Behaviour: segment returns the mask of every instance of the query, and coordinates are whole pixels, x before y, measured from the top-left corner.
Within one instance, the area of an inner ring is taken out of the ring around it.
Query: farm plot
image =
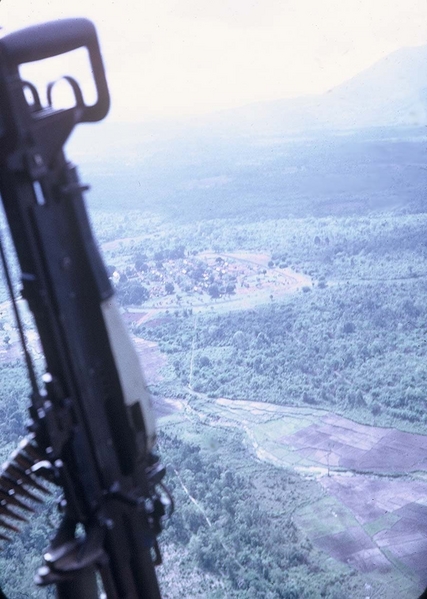
[[[191,408],[207,425],[239,427],[243,429],[258,458],[283,467],[288,467],[317,479],[325,492],[324,500],[297,510],[295,518],[315,545],[332,557],[392,586],[396,597],[413,597],[427,581],[427,481],[415,478],[427,470],[427,436],[408,433],[391,429],[366,426],[322,410],[278,406],[255,402],[237,401],[222,398],[214,401],[199,395],[191,402]]]
[[[409,433],[392,429],[368,426],[359,424],[337,415],[328,413],[309,426],[291,435],[285,435],[279,441],[293,447],[297,453],[330,467],[334,466],[345,470],[349,469],[374,473],[405,474],[409,472],[424,471],[427,467],[427,436]]]

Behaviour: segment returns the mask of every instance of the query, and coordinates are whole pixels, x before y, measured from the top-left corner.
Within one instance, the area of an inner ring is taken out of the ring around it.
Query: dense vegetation
[[[321,493],[315,482],[303,480],[293,473],[248,460],[247,451],[238,438],[218,432],[209,434],[209,443],[203,442],[204,431],[200,431],[203,447],[194,442],[185,442],[173,435],[165,433],[160,436],[160,447],[169,464],[169,483],[179,507],[164,534],[166,561],[162,578],[165,590],[175,597],[182,583],[177,576],[168,577],[168,543],[180,547],[181,558],[194,568],[191,597],[251,599],[344,599],[363,596],[364,582],[353,570],[331,567],[295,525],[293,517],[296,506],[306,505],[316,500]],[[181,574],[188,586],[188,576],[185,566]],[[377,596],[385,596],[384,589],[376,588]],[[211,577],[204,580],[197,579],[202,575]]]
[[[427,249],[424,232],[427,223],[424,214],[384,214],[350,218],[303,219],[261,223],[256,229],[241,225],[243,248],[254,250],[269,238],[271,257],[269,271],[287,266],[304,271],[312,277],[314,286],[280,301],[271,296],[271,304],[247,311],[211,316],[195,312],[191,315],[178,310],[174,316],[140,328],[138,334],[159,342],[162,350],[170,354],[170,362],[183,390],[188,387],[214,397],[223,396],[288,404],[310,404],[335,410],[369,422],[416,424],[423,432],[426,421],[427,376],[425,366],[426,279],[425,262]],[[232,247],[240,230],[223,224],[222,233],[214,235],[219,251]],[[172,392],[177,380],[172,378],[167,391]]]
[[[140,327],[140,334],[158,340],[162,349],[169,354],[177,376],[183,385],[212,396],[267,401],[287,405],[311,404],[370,420],[369,416],[388,415],[382,422],[393,423],[393,418],[426,424],[427,375],[425,367],[424,325],[427,315],[423,297],[426,291],[426,282],[411,282],[411,299],[405,294],[408,285],[401,282],[398,286],[382,283],[359,286],[346,286],[315,290],[283,302],[250,311],[217,316],[178,318],[164,320],[156,327]]]
[[[128,132],[122,128],[110,138],[109,154],[101,162],[96,154],[91,162],[84,163],[85,177],[94,185],[90,197],[91,206],[117,213],[118,207],[126,211],[139,210],[169,218],[182,224],[222,218],[243,220],[247,223],[286,218],[304,218],[309,214],[319,217],[343,214],[347,216],[380,208],[422,206],[426,184],[423,154],[425,150],[425,130],[421,128],[392,130],[380,128],[363,131],[348,131],[345,135],[320,133],[297,137],[250,135],[240,136],[215,135],[214,128],[208,132],[184,131],[181,137],[165,140],[142,130],[139,136],[133,125]],[[126,138],[127,147],[117,146],[120,138]],[[122,161],[117,165],[118,147]]]

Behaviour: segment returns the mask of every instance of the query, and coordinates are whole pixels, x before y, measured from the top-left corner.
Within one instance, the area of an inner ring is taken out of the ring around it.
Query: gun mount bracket
[[[105,529],[97,524],[88,527],[86,535],[75,537],[77,523],[65,516],[56,534],[44,556],[45,564],[37,570],[35,581],[38,586],[44,586],[64,581],[71,580],[85,570],[94,566],[100,566],[108,563],[108,558],[103,548]]]

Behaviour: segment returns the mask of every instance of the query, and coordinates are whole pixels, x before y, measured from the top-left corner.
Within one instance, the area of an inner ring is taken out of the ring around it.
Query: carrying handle
[[[5,36],[0,41],[0,54],[1,60],[16,66],[25,63],[41,60],[72,51],[81,47],[87,47],[97,92],[97,100],[94,105],[84,106],[82,114],[79,120],[83,122],[91,122],[100,120],[106,116],[110,103],[108,88],[96,31],[92,22],[83,18],[69,18],[31,26]]]

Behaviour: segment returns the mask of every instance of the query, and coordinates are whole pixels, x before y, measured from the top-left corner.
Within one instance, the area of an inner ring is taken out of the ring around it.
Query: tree
[[[146,254],[139,253],[135,258],[134,266],[137,271],[142,271],[146,272],[148,269],[148,265],[146,264],[147,258]]]
[[[343,327],[343,332],[347,334],[351,334],[355,332],[356,330],[355,324],[352,322],[346,322]]]
[[[215,284],[210,285],[208,289],[208,291],[209,295],[213,298],[218,298],[220,295],[220,293],[218,285],[214,283]]]
[[[165,292],[169,295],[173,294],[174,292],[174,287],[173,283],[169,282],[168,281],[165,285]]]
[[[207,355],[201,355],[198,360],[198,363],[200,367],[206,367],[211,365],[211,363]]]
[[[145,301],[149,298],[149,290],[135,281],[127,281],[118,287],[118,296],[124,305],[135,304],[139,304]]]
[[[377,403],[373,403],[371,407],[371,411],[374,416],[378,416],[381,412],[381,406]]]
[[[239,330],[234,333],[233,338],[233,342],[236,347],[240,349],[245,349],[247,346],[247,340],[246,336],[243,332],[243,331]]]

